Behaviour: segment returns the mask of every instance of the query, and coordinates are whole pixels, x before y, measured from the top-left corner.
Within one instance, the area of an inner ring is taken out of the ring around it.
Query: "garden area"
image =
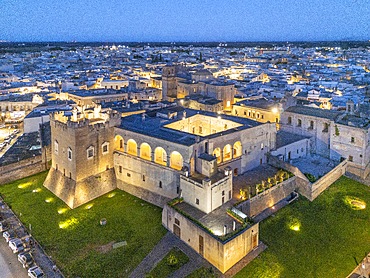
[[[299,200],[282,209],[272,216],[260,223],[260,238],[268,247],[263,253],[238,273],[235,277],[271,278],[286,277],[318,277],[327,278],[348,276],[356,266],[370,250],[370,188],[346,177],[342,177],[318,197],[312,203],[301,196]]]
[[[189,259],[181,250],[177,248],[174,248],[170,250],[170,251],[156,266],[155,268],[150,271],[151,272],[146,275],[146,278],[152,278],[167,277],[174,273],[174,272],[180,268],[189,261]]]
[[[43,182],[48,172],[44,172],[33,176],[4,185],[0,186],[0,193],[27,228],[31,224],[33,235],[53,259],[66,277],[127,277],[152,249],[165,234],[166,230],[161,223],[161,215],[162,209],[120,190],[116,190],[98,198],[82,206],[72,210],[43,186]],[[102,219],[107,220],[105,225],[99,224]]]

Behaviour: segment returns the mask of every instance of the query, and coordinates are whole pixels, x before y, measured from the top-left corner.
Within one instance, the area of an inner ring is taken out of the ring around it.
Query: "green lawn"
[[[166,232],[161,223],[161,209],[120,190],[116,190],[78,208],[71,210],[42,185],[48,172],[44,172],[0,187],[0,192],[5,200],[19,216],[27,228],[32,223],[32,233],[49,255],[51,255],[66,277],[127,277],[163,236]],[[127,240],[127,246],[111,250],[104,248],[104,245]],[[99,221],[103,218],[107,218],[107,226],[100,226]]]
[[[296,202],[288,206],[276,213],[275,217],[271,217],[259,224],[261,240],[269,246],[263,253],[234,277],[251,277],[255,278],[262,277],[318,277],[322,278],[345,277],[356,267],[355,258],[360,262],[364,258],[365,254],[370,251],[370,188],[347,178],[342,177],[314,201],[310,202],[302,197]],[[361,200],[367,204],[365,210]],[[351,205],[348,200],[356,200]]]
[[[189,259],[182,251],[177,248],[174,248],[170,250],[170,251],[156,266],[147,276],[149,277],[158,278],[162,278],[167,277],[177,270],[183,265],[187,263]],[[174,256],[177,260],[177,264],[170,265],[168,260],[170,256]]]

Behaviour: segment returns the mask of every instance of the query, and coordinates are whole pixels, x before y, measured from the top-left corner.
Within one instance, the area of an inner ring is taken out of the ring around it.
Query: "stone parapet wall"
[[[46,164],[43,160],[41,155],[40,155],[14,163],[6,165],[0,167],[0,185],[14,181],[23,178],[39,173],[46,170]]]
[[[292,173],[293,175],[298,177],[308,182],[309,182],[306,176],[296,167],[288,163],[278,159],[277,157],[270,155],[268,155],[268,164],[274,167],[283,169]]]
[[[295,176],[291,178],[268,189],[246,201],[238,205],[237,208],[248,215],[252,217],[257,215],[266,209],[273,206],[280,201],[287,197],[297,188],[296,183],[296,178]]]
[[[366,179],[370,172],[370,162],[365,166],[367,167],[362,167],[359,165],[348,161],[347,169],[346,171],[350,174],[354,175],[360,178],[361,179]]]
[[[345,160],[342,162],[324,176],[311,185],[311,196],[310,201],[312,201],[326,189],[338,179],[343,175],[345,174],[347,167],[348,163],[347,160]]]
[[[154,192],[148,190],[144,188],[129,184],[124,182],[120,180],[117,180],[117,188],[118,188],[145,201],[160,207],[163,208],[171,199]]]

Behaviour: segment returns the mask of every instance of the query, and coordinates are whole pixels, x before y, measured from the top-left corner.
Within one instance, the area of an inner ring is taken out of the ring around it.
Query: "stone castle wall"
[[[280,201],[287,197],[297,188],[296,183],[296,176],[289,179],[262,192],[248,200],[238,205],[237,208],[248,215],[253,217],[253,216],[257,215],[266,209],[271,207]]]
[[[14,163],[6,165],[0,167],[0,185],[12,182],[16,180],[30,176],[41,172],[47,170],[46,164],[43,160],[42,156],[40,155]]]
[[[54,170],[56,169],[51,168],[45,181],[44,182],[44,186],[47,188],[62,200],[71,208],[75,208],[111,191],[116,188],[116,179],[114,169],[110,169],[96,175],[93,175],[83,180],[77,182],[70,178],[65,176],[61,172]]]

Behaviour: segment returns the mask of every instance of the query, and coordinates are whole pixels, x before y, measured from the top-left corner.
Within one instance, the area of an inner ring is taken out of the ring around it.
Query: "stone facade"
[[[115,175],[109,174],[105,175],[102,182],[97,178],[99,182],[95,184],[97,188],[92,189],[90,198],[88,193],[79,193],[90,186],[87,180],[104,172],[109,172],[110,169],[114,169],[113,161],[114,141],[114,127],[120,123],[120,114],[110,111],[102,112],[96,107],[92,113],[84,111],[78,114],[76,110],[70,118],[66,117],[63,112],[51,114],[50,125],[51,123],[52,165],[52,169],[44,184],[48,188],[68,204],[72,208],[89,201],[97,196],[105,193],[115,187]],[[110,183],[106,180],[110,180],[111,186],[105,186],[104,183]],[[65,188],[68,193],[63,194]],[[100,189],[99,186],[108,190]],[[78,202],[73,201],[77,198]]]
[[[165,206],[162,213],[162,223],[167,229],[175,234],[208,261],[223,273],[224,273],[244,257],[251,251],[258,246],[259,238],[259,225],[256,224],[243,230],[228,240],[222,241],[218,238],[196,224],[169,206]]]

